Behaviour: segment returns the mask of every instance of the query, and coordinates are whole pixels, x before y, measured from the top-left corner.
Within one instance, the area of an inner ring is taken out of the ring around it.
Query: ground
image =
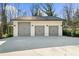
[[[4,39],[0,39],[0,56],[5,56],[3,55],[12,56],[79,56],[79,38],[73,37],[67,37],[64,36],[60,37],[13,37]]]

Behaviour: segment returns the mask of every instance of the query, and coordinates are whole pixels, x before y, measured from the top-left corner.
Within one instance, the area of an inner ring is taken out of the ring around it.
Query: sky
[[[54,3],[54,6],[55,12],[58,16],[59,17],[63,17],[63,15],[61,14],[63,14],[62,10],[63,12],[63,5],[64,7],[65,3]],[[27,16],[31,16],[30,9],[32,5],[32,3],[19,3],[19,9],[23,11],[26,10],[27,12]],[[77,7],[79,7],[79,4],[75,3],[77,4],[74,3],[73,5],[75,10]],[[17,4],[11,3],[8,5],[14,6],[17,10]]]
[[[19,9],[23,10],[27,10],[27,16],[31,16],[30,9],[32,5],[32,3],[20,3],[19,5]],[[60,18],[62,15],[60,11],[61,11],[64,4],[57,3],[59,4],[54,4],[54,8],[56,12],[57,16],[58,14]],[[12,4],[14,3],[8,5],[10,5],[15,6],[17,10],[17,6],[16,5],[18,4]],[[61,15],[60,16],[60,14],[61,14]]]

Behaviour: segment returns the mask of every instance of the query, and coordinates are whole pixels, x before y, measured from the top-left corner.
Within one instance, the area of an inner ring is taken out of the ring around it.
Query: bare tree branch
[[[45,3],[45,4],[40,5],[42,6],[41,10],[46,14],[49,16],[56,16],[55,11],[53,7],[54,7],[54,4]]]

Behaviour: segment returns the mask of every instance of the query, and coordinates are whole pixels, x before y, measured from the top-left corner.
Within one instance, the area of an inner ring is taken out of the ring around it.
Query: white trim
[[[30,27],[32,27],[31,30],[31,36],[35,36],[35,26],[44,26],[44,36],[49,36],[49,29],[47,25],[43,24],[33,24],[35,25],[31,24],[34,25]]]
[[[35,36],[35,26],[31,24],[31,36]]]
[[[59,36],[62,36],[62,26],[60,24],[58,30]]]
[[[18,36],[18,22],[14,21],[13,24],[14,28],[13,26],[13,36]]]
[[[46,24],[45,27],[45,36],[49,36],[49,28]]]
[[[62,26],[59,24],[54,24],[50,23],[52,24],[49,24],[45,23],[47,24],[43,23],[37,23],[31,22],[31,27],[30,25],[31,29],[31,36],[35,36],[35,26],[39,25],[39,26],[43,25],[44,27],[44,32],[45,30],[44,36],[49,36],[49,26],[58,26],[58,36],[62,36]],[[19,22],[18,21],[14,21],[13,24],[14,27],[12,28],[14,29],[13,32],[13,36],[18,36],[18,24]]]

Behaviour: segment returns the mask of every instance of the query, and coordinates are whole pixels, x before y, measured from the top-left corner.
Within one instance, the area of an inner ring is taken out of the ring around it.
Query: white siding
[[[13,24],[14,28],[13,26],[13,36],[18,36],[18,22],[14,21]]]
[[[45,36],[49,36],[49,29],[47,25],[45,25]]]
[[[41,25],[45,26],[45,34],[43,35],[48,36],[49,36],[49,27],[50,25],[54,26],[58,26],[58,36],[62,36],[62,28],[61,24],[62,26],[62,21],[43,21],[45,22],[41,21],[14,21],[13,24],[14,26],[15,24],[13,34],[14,36],[18,36],[18,22],[31,22],[31,31],[30,29],[31,36],[35,36],[35,26],[37,25]]]
[[[35,36],[35,26],[31,24],[31,36]]]
[[[58,29],[59,35],[60,36],[62,36],[62,27],[63,26],[59,25],[59,31]]]

